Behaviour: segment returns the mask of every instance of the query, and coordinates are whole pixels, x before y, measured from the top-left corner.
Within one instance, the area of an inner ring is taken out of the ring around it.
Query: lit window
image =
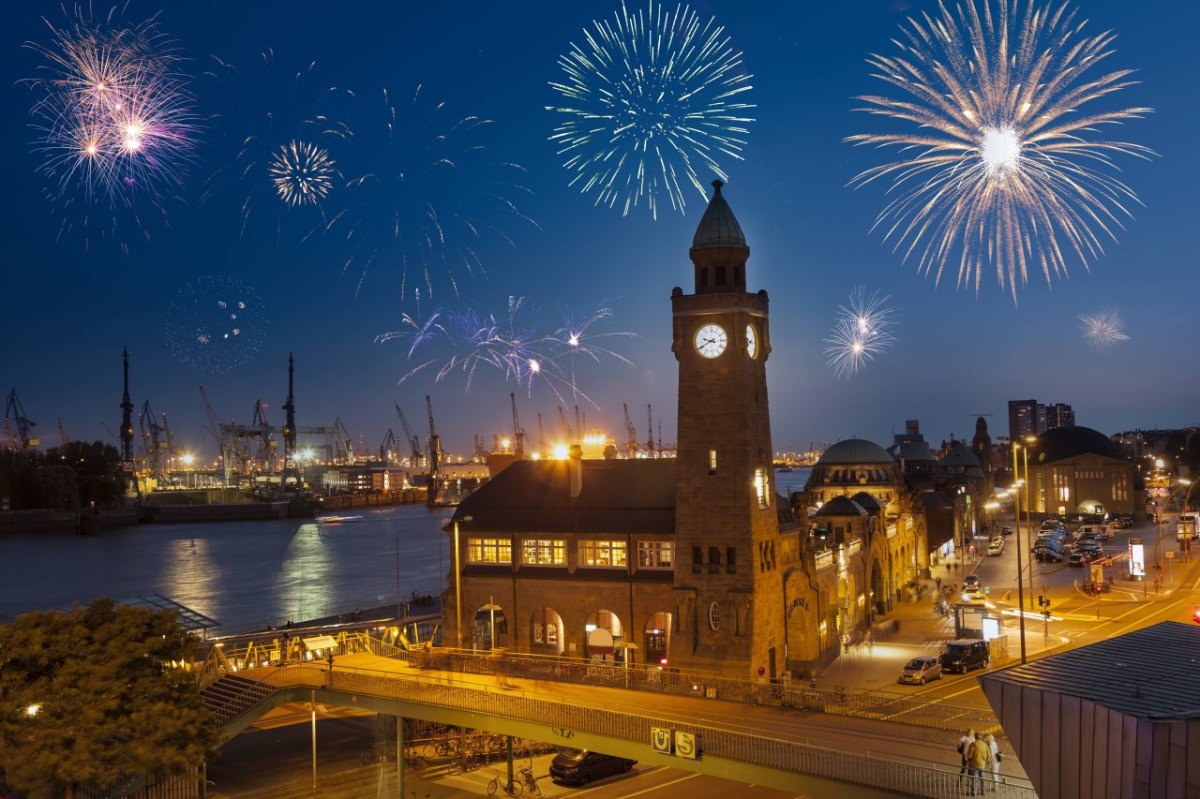
[[[522,564],[537,566],[543,565],[552,566],[561,566],[566,565],[566,549],[565,540],[528,539],[522,542]]]
[[[469,538],[468,543],[468,563],[503,563],[508,564],[512,562],[511,540],[507,538]]]
[[[674,542],[665,541],[639,541],[638,546],[638,569],[673,569]]]
[[[558,643],[558,629],[556,623],[548,623],[546,626],[546,644],[555,645]]]
[[[762,468],[756,468],[754,476],[754,485],[759,508],[764,509],[770,507],[769,496],[769,482],[766,469]]]
[[[625,541],[601,540],[580,540],[579,545],[579,567],[625,567],[627,563],[627,550]]]
[[[714,449],[709,449],[709,474],[712,475],[716,473],[717,465],[717,451]]]

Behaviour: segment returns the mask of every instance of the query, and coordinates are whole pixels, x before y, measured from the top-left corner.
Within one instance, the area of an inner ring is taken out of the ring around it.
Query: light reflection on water
[[[159,593],[221,622],[223,630],[244,629],[391,603],[397,597],[397,573],[402,594],[438,594],[446,583],[448,548],[440,528],[450,516],[448,508],[432,512],[420,505],[346,511],[360,518],[340,524],[295,520],[209,524],[146,525],[107,531],[92,538],[65,533],[0,536],[0,615],[13,615],[26,610],[67,607],[103,596],[126,597]]]

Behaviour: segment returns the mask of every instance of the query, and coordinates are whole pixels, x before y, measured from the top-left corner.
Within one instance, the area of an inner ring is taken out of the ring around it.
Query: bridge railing
[[[1002,735],[1002,729],[994,714],[985,709],[912,698],[903,694],[835,688],[817,688],[792,682],[758,682],[702,672],[685,672],[644,665],[627,667],[560,658],[508,653],[481,653],[443,648],[389,653],[378,647],[375,654],[402,659],[418,667],[465,673],[494,674],[520,678],[553,680],[681,695],[690,695],[755,704],[898,722],[940,729],[968,729]]]
[[[959,772],[928,761],[901,760],[891,753],[834,750],[808,739],[782,739],[660,716],[650,717],[546,698],[516,689],[499,691],[490,683],[473,683],[448,676],[445,683],[401,677],[394,673],[354,667],[336,667],[331,671],[314,664],[272,670],[263,675],[264,682],[281,688],[301,686],[327,688],[348,693],[397,699],[494,717],[554,726],[561,730],[581,731],[636,743],[650,744],[652,726],[693,733],[701,738],[703,755],[788,772],[806,774],[831,780],[940,799],[962,796],[967,781]],[[1011,780],[994,786],[996,799],[1037,799],[1029,782]]]

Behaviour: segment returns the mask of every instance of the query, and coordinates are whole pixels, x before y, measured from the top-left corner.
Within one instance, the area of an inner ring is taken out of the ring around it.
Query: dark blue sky
[[[987,279],[979,297],[918,275],[868,230],[884,200],[881,186],[851,191],[846,182],[881,156],[843,143],[844,136],[878,128],[853,109],[855,94],[881,91],[864,60],[870,51],[886,52],[905,14],[894,0],[840,3],[702,3],[694,8],[725,25],[753,77],[755,112],[744,162],[728,162],[727,196],[752,247],[747,283],[770,292],[774,351],[768,368],[776,449],[858,435],[882,441],[917,416],[930,439],[971,434],[974,413],[990,413],[993,433],[1006,433],[1006,400],[1030,397],[1073,404],[1079,423],[1103,430],[1196,424],[1200,376],[1187,356],[1197,296],[1195,132],[1200,126],[1200,70],[1193,45],[1200,7],[1182,2],[1087,0],[1088,32],[1117,31],[1110,68],[1136,67],[1140,84],[1097,106],[1150,105],[1156,112],[1120,132],[1161,155],[1150,163],[1121,158],[1122,177],[1146,203],[1089,273],[1080,268],[1050,288],[1037,277],[1021,294],[1019,309]],[[0,159],[6,186],[0,365],[0,390],[15,387],[46,442],[56,443],[55,419],[62,418],[71,438],[107,437],[99,422],[118,427],[121,346],[134,353],[133,398],[169,415],[183,443],[207,445],[198,385],[204,383],[220,416],[248,422],[256,398],[269,402],[278,423],[289,350],[298,358],[297,401],[301,424],[324,426],[338,417],[372,449],[396,423],[393,400],[420,421],[424,394],[433,394],[441,430],[451,450],[466,451],[472,433],[490,435],[510,428],[508,392],[517,390],[524,427],[534,432],[537,411],[554,418],[557,399],[537,384],[530,393],[481,372],[468,394],[462,379],[396,381],[411,368],[401,345],[374,343],[376,335],[397,328],[404,304],[395,271],[376,265],[356,297],[357,274],[342,274],[348,244],[332,236],[298,244],[303,228],[289,219],[281,236],[241,234],[236,193],[201,201],[206,178],[228,165],[227,120],[210,120],[180,201],[166,201],[171,227],[153,223],[149,242],[127,226],[130,253],[55,237],[57,226],[30,143],[29,108],[34,95],[17,80],[32,75],[40,60],[21,43],[48,39],[39,15],[62,20],[54,3],[9,8],[0,49],[5,76],[0,95],[8,119]],[[606,300],[616,315],[610,328],[639,335],[614,345],[637,366],[608,362],[580,370],[580,384],[599,405],[586,413],[620,439],[622,402],[628,402],[641,430],[648,401],[663,420],[664,439],[674,439],[676,368],[670,352],[670,288],[692,289],[687,249],[704,203],[692,196],[685,216],[663,211],[656,222],[637,210],[625,218],[572,189],[548,135],[558,120],[543,108],[558,99],[547,84],[561,76],[555,60],[593,19],[613,14],[612,2],[552,3],[346,4],[265,2],[168,3],[159,18],[199,74],[214,54],[250,73],[260,52],[272,47],[282,69],[318,63],[313,80],[371,97],[386,87],[402,95],[418,84],[455,114],[493,118],[490,153],[527,169],[520,208],[538,224],[502,222],[515,247],[485,236],[479,248],[490,277],[463,284],[463,295],[478,306],[499,309],[508,295],[528,295],[548,315]],[[255,287],[271,318],[257,356],[227,374],[209,375],[176,360],[167,344],[168,307],[184,285],[208,274],[231,277]],[[899,310],[896,345],[851,380],[839,380],[826,368],[822,340],[855,284],[889,293]],[[1107,307],[1119,308],[1132,339],[1101,353],[1080,342],[1078,315]],[[241,101],[199,75],[195,82],[201,115],[230,114]],[[138,21],[160,9],[135,0],[125,18]],[[910,12],[934,8],[935,3],[912,0]]]

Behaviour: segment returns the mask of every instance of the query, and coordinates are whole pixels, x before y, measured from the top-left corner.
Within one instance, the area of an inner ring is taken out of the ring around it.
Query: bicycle
[[[375,743],[371,743],[360,755],[360,763],[363,765],[372,765],[377,763],[383,759],[389,759],[390,755],[387,748],[383,746],[382,751]]]
[[[540,787],[537,782],[537,778],[533,776],[533,770],[532,765],[519,769],[518,772],[521,784],[533,794],[539,796],[543,795]]]
[[[511,797],[517,797],[521,795],[524,785],[520,782],[514,780],[502,782],[502,775],[496,771],[496,776],[491,779],[487,786],[487,796],[494,796],[498,790],[503,790],[504,794]]]

